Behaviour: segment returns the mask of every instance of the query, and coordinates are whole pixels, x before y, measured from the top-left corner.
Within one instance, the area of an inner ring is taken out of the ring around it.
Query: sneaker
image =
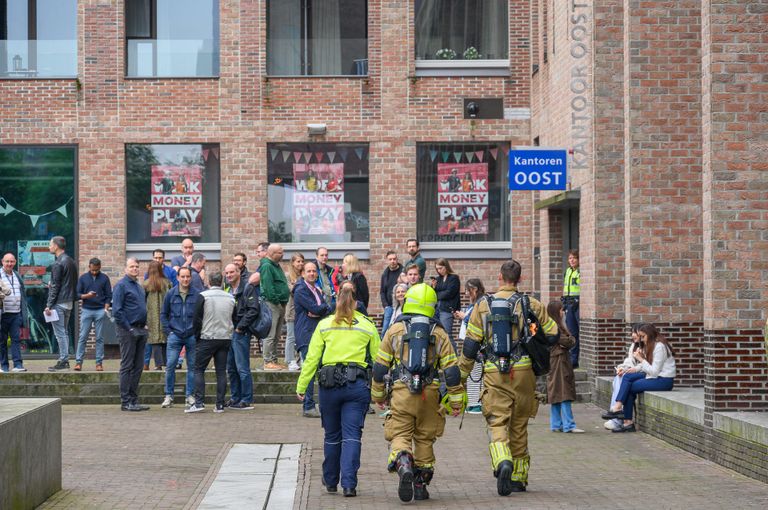
[[[254,409],[253,405],[248,403],[242,401],[238,403],[230,406],[229,407],[236,410],[252,410]]]
[[[192,395],[186,397],[186,405],[191,406],[195,404],[195,399]]]
[[[169,408],[173,406],[173,397],[170,395],[166,395],[163,402],[161,406],[163,408]]]
[[[181,370],[183,365],[183,360],[181,360],[177,363],[176,368],[177,370]]]
[[[301,368],[297,362],[292,360],[288,366],[288,370],[292,372],[300,371],[302,369]]]
[[[81,371],[82,369],[82,362],[76,362],[75,366],[74,367],[74,371]]]
[[[467,407],[466,412],[467,414],[471,414],[475,415],[482,414],[482,409],[481,405],[475,405]]]
[[[269,362],[264,364],[264,370],[267,371],[276,371],[285,370],[287,367],[278,363],[274,362]]]
[[[321,416],[320,412],[319,411],[316,407],[311,408],[313,409],[308,410],[304,410],[302,414],[304,416],[302,417],[313,418],[320,418]]]
[[[229,407],[233,407],[240,403],[239,402],[232,399],[229,399],[224,405],[225,408]]]
[[[49,373],[50,372],[54,372],[58,371],[69,370],[70,368],[68,361],[59,361],[53,366],[48,368]]]
[[[223,404],[219,404],[217,403],[213,411],[215,413],[222,413],[224,412],[224,408]]]
[[[612,430],[613,431],[610,432],[615,433],[636,432],[635,423],[630,423],[632,424],[626,425],[622,424],[622,425]]]
[[[27,372],[27,369],[23,367],[14,367],[11,371],[15,373],[23,372]]]
[[[98,372],[102,372],[103,370],[103,365],[101,363],[97,363],[96,366],[95,370]]]
[[[566,433],[581,434],[585,433],[585,431],[581,429],[577,428],[575,428],[570,430],[564,431]]]
[[[204,410],[204,405],[195,403],[191,405],[183,412],[188,413],[193,413],[200,412]]]
[[[8,373],[8,370],[0,368],[0,373]]]

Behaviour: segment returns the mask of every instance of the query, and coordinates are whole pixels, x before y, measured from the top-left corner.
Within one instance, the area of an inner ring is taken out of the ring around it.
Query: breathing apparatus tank
[[[431,340],[432,325],[429,318],[424,316],[414,316],[408,321],[407,326],[408,331],[403,338],[403,343],[408,352],[406,368],[412,377],[409,389],[413,393],[421,393],[423,386],[423,380],[424,376],[428,375],[431,369],[428,358],[428,350]]]
[[[513,304],[508,299],[498,298],[492,298],[490,305],[490,323],[492,327],[492,331],[491,344],[493,352],[498,359],[496,363],[501,373],[508,373],[511,367],[510,357],[511,357],[513,345],[512,334],[512,326],[517,323],[517,316],[512,313]]]

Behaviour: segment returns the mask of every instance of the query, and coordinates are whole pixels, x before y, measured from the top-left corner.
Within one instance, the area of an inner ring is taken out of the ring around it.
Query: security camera
[[[478,115],[480,111],[480,107],[478,103],[471,101],[473,102],[468,102],[465,108],[466,110],[467,115],[471,118],[476,118]]]
[[[322,135],[326,134],[327,128],[326,124],[322,123],[311,123],[307,124],[308,134],[311,135]]]

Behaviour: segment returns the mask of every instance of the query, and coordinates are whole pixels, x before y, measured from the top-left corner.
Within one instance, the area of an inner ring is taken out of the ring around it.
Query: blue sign
[[[509,190],[566,190],[567,180],[567,151],[563,149],[530,149],[511,150],[509,154]]]

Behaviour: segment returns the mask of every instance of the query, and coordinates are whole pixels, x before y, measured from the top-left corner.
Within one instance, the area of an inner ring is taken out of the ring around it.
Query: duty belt
[[[368,381],[368,370],[354,363],[347,365],[339,364],[322,366],[318,373],[318,382],[322,388],[327,388],[342,387],[349,383],[355,382],[359,378],[365,378],[366,382]]]

